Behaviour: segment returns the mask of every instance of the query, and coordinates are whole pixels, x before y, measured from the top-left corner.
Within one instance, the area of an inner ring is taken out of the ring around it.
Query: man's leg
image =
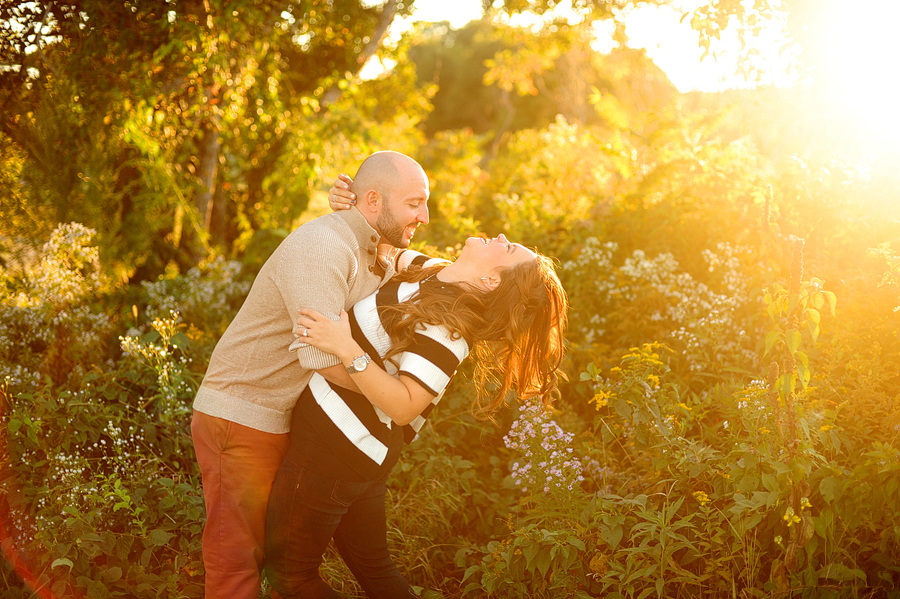
[[[390,557],[386,534],[385,489],[384,479],[354,501],[343,518],[334,536],[335,543],[342,557],[370,599],[397,599],[406,597],[415,598],[415,594]]]
[[[203,557],[206,574],[206,599],[257,599],[260,591],[260,575],[263,565],[266,510],[272,483],[288,447],[288,435],[267,433],[194,411],[191,427],[195,450],[201,471],[207,521],[203,536]]]

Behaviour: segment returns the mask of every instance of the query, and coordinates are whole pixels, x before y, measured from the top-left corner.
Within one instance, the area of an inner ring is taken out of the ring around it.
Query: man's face
[[[429,219],[427,202],[429,195],[428,181],[424,174],[420,172],[411,174],[404,178],[406,182],[398,186],[390,198],[382,196],[382,202],[376,222],[377,229],[385,241],[398,248],[404,248],[408,247],[419,225],[428,223]]]

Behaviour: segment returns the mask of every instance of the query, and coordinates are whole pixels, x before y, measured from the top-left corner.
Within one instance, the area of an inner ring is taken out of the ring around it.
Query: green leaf
[[[108,583],[112,583],[117,581],[121,578],[123,573],[120,567],[115,566],[105,569],[101,575],[103,580]]]
[[[805,389],[807,388],[811,378],[811,372],[804,362],[805,361],[798,361],[797,365],[799,378],[803,388]],[[798,351],[798,356],[800,353]]]
[[[788,397],[792,391],[793,385],[792,377],[791,373],[782,373],[776,382],[776,388],[778,388],[783,398],[784,397]]]
[[[788,298],[787,314],[792,314],[798,306],[800,302],[800,298],[799,294],[790,294]]]
[[[778,330],[768,332],[765,341],[765,351],[764,355],[768,355],[774,345],[783,338],[782,332]]]
[[[551,560],[550,551],[546,548],[542,548],[537,557],[535,561],[535,564],[540,573],[542,577],[546,577],[547,573],[549,570],[551,564]]]
[[[51,563],[51,568],[55,568],[58,566],[68,566],[70,570],[74,565],[72,561],[66,558],[58,558]]]
[[[164,531],[160,529],[154,529],[148,534],[148,539],[152,545],[159,546],[165,545],[169,541],[170,535]]]
[[[833,503],[842,493],[840,481],[829,475],[820,482],[819,489],[826,502]]]
[[[617,397],[613,402],[613,406],[616,411],[623,419],[630,420],[632,416],[632,410],[625,399],[621,397]]]
[[[567,541],[568,543],[582,551],[585,551],[586,549],[584,542],[580,539],[576,537],[569,537]]]
[[[186,348],[190,343],[189,339],[184,333],[179,331],[172,336],[170,340],[170,344],[180,349]]]
[[[836,295],[832,292],[828,291],[824,291],[825,296],[828,302],[829,307],[831,315],[835,317],[836,301]]]
[[[530,569],[533,561],[537,554],[540,549],[539,545],[532,543],[527,546],[523,549],[523,553],[526,559],[526,567]]]
[[[786,331],[785,339],[788,349],[792,356],[800,347],[802,341],[802,337],[799,331],[794,329]]]
[[[818,323],[810,322],[809,321],[808,326],[814,344],[816,342],[820,332],[820,327]]]
[[[830,579],[845,582],[853,580],[856,576],[855,572],[842,564],[829,564],[819,569],[817,573],[818,577]]]
[[[472,566],[467,569],[461,582],[462,584],[469,578],[479,571],[481,566],[477,564]]]
[[[611,526],[606,524],[601,524],[600,531],[601,538],[609,545],[612,550],[616,549],[623,536],[624,532],[620,525]]]

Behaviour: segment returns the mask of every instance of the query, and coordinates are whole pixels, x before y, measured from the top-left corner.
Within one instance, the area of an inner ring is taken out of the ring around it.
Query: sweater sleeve
[[[334,320],[338,318],[348,299],[350,291],[350,284],[358,269],[358,262],[352,247],[332,228],[321,227],[315,228],[311,227],[298,236],[280,257],[276,273],[276,283],[292,320],[287,325],[292,332],[301,308],[311,308]],[[297,350],[297,359],[305,369],[318,370],[340,364],[338,357],[307,345]]]
[[[411,267],[418,267],[425,268],[447,262],[446,260],[439,258],[433,258],[413,250],[405,249],[397,256],[396,265],[397,272],[402,272]]]

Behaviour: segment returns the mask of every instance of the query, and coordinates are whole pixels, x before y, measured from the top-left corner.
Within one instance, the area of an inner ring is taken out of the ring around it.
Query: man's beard
[[[407,225],[402,225],[398,222],[387,201],[385,201],[382,209],[376,221],[376,226],[383,240],[398,248],[407,248],[410,243],[404,239],[404,233]]]

